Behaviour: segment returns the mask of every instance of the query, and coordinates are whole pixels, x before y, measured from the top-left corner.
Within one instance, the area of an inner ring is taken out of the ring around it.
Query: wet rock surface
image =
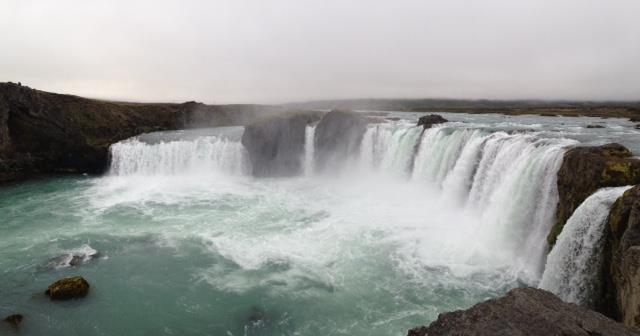
[[[431,128],[433,125],[448,122],[448,120],[441,116],[436,114],[430,114],[432,115],[423,116],[419,118],[417,125],[421,126],[425,129]]]
[[[82,277],[77,276],[75,277],[65,278],[57,281],[50,285],[49,286],[45,293],[47,295],[53,300],[67,300],[80,298],[84,297],[88,294],[90,286],[88,282]]]
[[[242,144],[247,149],[252,167],[253,176],[292,176],[300,173],[302,168],[301,159],[305,144],[305,130],[307,125],[318,120],[321,115],[317,113],[301,112],[270,117],[246,126],[242,138]]]
[[[440,314],[437,320],[425,327],[414,328],[408,332],[408,336],[519,336],[595,336],[613,336],[640,335],[640,330],[627,327],[600,314],[562,301],[552,294],[543,290],[531,288],[522,288],[512,290],[503,298],[489,300],[476,305],[469,309]]]
[[[316,168],[321,171],[329,169],[333,169],[343,163],[348,156],[355,154],[358,150],[363,136],[367,129],[368,119],[365,115],[351,111],[335,110],[326,114],[318,124],[315,131],[316,164]]]
[[[603,279],[605,284],[604,312],[630,326],[640,327],[640,185],[626,191],[614,204],[611,209],[607,223],[607,239],[604,250],[605,256],[605,263]]]
[[[575,209],[589,196],[599,189],[605,187],[611,187],[640,184],[640,160],[633,159],[630,151],[622,145],[613,143],[601,146],[571,148],[565,153],[562,165],[558,172],[558,178],[557,182],[559,199],[556,211],[556,220],[547,240],[551,245],[555,244],[556,238]]]

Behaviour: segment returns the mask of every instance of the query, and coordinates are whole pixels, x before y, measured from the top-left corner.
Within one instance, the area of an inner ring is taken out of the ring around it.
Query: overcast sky
[[[194,1],[0,0],[0,81],[18,81],[39,89],[94,97],[146,101],[178,101],[195,100],[211,103],[261,102],[270,103],[330,98],[407,97],[588,99],[640,99],[640,0],[395,0],[391,1],[357,0],[228,0]]]

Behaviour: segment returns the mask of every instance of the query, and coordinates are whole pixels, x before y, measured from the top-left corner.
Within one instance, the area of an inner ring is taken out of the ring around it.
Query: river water
[[[619,142],[640,154],[640,133],[630,122],[618,119],[442,114],[453,122],[424,131],[414,125],[419,114],[389,112],[387,116],[401,120],[369,125],[358,151],[336,171],[319,173],[314,170],[314,126],[308,126],[301,174],[290,178],[252,178],[248,158],[239,140],[244,129],[237,127],[154,133],[113,144],[111,170],[103,177],[53,177],[0,188],[0,316],[20,311],[25,317],[19,335],[404,335],[409,328],[430,323],[441,312],[467,308],[480,301],[501,295],[513,287],[538,285],[545,270],[548,233],[557,201],[556,176],[564,150],[573,145]],[[78,274],[90,281],[92,291],[85,299],[52,303],[43,293],[51,281]],[[585,128],[595,122],[607,127],[599,129]],[[15,333],[3,326],[0,333]]]

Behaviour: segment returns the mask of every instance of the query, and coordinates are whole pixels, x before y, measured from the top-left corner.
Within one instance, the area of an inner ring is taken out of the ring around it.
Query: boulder
[[[347,158],[357,153],[364,134],[367,128],[368,120],[367,116],[356,112],[339,110],[333,110],[325,115],[318,124],[315,131],[315,149],[316,169],[323,171],[329,169],[333,170],[345,162]]]
[[[90,286],[88,282],[82,277],[76,276],[77,277],[64,278],[55,282],[49,286],[45,293],[47,295],[53,300],[66,300],[80,298],[84,297],[88,294]]]
[[[448,122],[448,120],[441,116],[436,114],[430,114],[432,115],[428,115],[420,117],[417,124],[419,126],[423,126],[424,130],[432,127],[433,125]]]
[[[606,287],[604,300],[605,304],[603,311],[608,315],[614,317],[629,326],[640,327],[640,185],[627,190],[612,206],[607,222],[607,238],[604,249],[605,257],[605,263],[603,279]]]
[[[552,229],[547,238],[549,244],[554,245],[558,234],[562,231],[565,223],[579,205],[589,196],[600,188],[640,184],[640,160],[631,158],[632,153],[622,145],[613,143],[601,146],[591,147],[577,147],[569,149],[564,155],[563,162],[558,172],[557,181],[559,201],[556,210],[555,222]]]
[[[302,155],[304,151],[306,126],[320,118],[319,113],[307,112],[296,112],[283,115],[269,117],[246,126],[242,138],[242,143],[249,155],[252,167],[253,176],[290,176],[300,174],[302,167]]]
[[[591,336],[595,335],[604,336],[624,336],[639,335],[640,330],[627,327],[600,314],[562,301],[551,293],[543,290],[531,288],[512,289],[504,298],[489,300],[478,304],[469,309],[440,314],[437,320],[432,323],[427,327],[414,328],[408,332],[409,336],[524,336]]]
[[[592,129],[601,128],[605,128],[605,126],[596,124],[589,124],[591,125],[587,125],[586,128]]]
[[[4,321],[10,325],[14,328],[18,328],[20,325],[23,319],[23,315],[19,314],[13,314],[9,316],[8,315],[5,319],[4,317]]]

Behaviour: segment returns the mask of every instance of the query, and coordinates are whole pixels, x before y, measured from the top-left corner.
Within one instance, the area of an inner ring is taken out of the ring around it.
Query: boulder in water
[[[307,125],[319,119],[318,113],[308,112],[298,112],[285,115],[281,115],[264,119],[246,126],[242,138],[242,143],[248,152],[252,167],[252,175],[257,176],[288,176],[300,174],[302,166],[301,160],[305,142],[305,130]]]
[[[590,124],[585,127],[591,129],[601,128],[605,128],[605,126],[597,124]]]
[[[53,300],[66,300],[80,298],[84,297],[88,294],[90,286],[88,282],[82,277],[76,276],[77,277],[64,278],[55,282],[49,286],[45,293],[47,295]]]
[[[559,201],[556,210],[556,221],[547,239],[551,245],[555,244],[557,236],[562,230],[563,226],[574,211],[583,201],[597,190],[604,187],[613,187],[640,184],[640,160],[631,158],[632,154],[628,149],[619,144],[614,143],[601,146],[594,146],[576,147],[568,150],[564,155],[563,162],[558,172],[558,177],[557,181]]]
[[[430,114],[432,115],[428,115],[420,117],[418,121],[417,126],[421,126],[425,129],[431,128],[433,125],[448,122],[448,120],[441,116],[436,114]]]
[[[3,319],[3,320],[14,328],[18,328],[20,325],[24,317],[20,314],[12,314]]]
[[[316,167],[322,171],[344,163],[346,158],[357,153],[363,136],[367,129],[368,119],[366,115],[350,111],[338,110],[333,110],[325,115],[318,124],[315,131],[316,161]]]
[[[99,252],[88,245],[84,243],[80,248],[69,251],[57,257],[50,259],[45,268],[52,269],[58,269],[67,267],[78,266],[83,264],[99,256]]]
[[[477,304],[470,309],[440,314],[437,320],[432,323],[427,327],[414,328],[408,332],[408,336],[510,336],[514,335],[523,336],[587,336],[591,335],[608,336],[616,336],[637,335],[640,330],[627,327],[600,314],[562,301],[551,293],[543,290],[531,288],[512,289],[504,298],[490,300]]]

